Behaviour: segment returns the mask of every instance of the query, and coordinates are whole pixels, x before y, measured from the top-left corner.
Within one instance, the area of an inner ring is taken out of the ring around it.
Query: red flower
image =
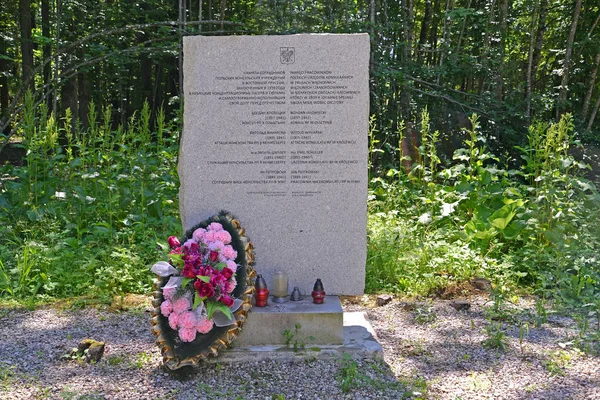
[[[187,241],[183,246],[185,254],[190,255],[198,255],[199,251],[199,244],[195,242],[191,241]]]
[[[213,297],[215,293],[212,285],[199,280],[198,280],[194,282],[194,286],[197,291],[199,296],[208,298]]]
[[[229,280],[233,275],[234,274],[232,270],[230,268],[226,267],[220,272],[222,276],[223,276],[225,280]]]
[[[196,273],[191,265],[187,264],[186,264],[183,269],[181,275],[186,278],[195,278],[196,274]]]
[[[234,300],[228,295],[227,294],[223,294],[220,298],[219,300],[224,304],[229,307],[230,307],[234,304]]]
[[[177,237],[173,236],[170,236],[168,239],[168,243],[171,248],[174,249],[177,247],[180,247],[180,243]]]
[[[211,285],[215,286],[220,286],[222,283],[226,281],[224,277],[220,274],[215,274],[211,276],[210,281]]]
[[[211,262],[215,262],[218,258],[218,252],[214,251],[211,250],[209,254],[209,258]]]

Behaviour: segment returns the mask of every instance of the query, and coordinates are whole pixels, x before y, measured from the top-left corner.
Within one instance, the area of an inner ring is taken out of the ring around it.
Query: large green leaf
[[[511,240],[517,237],[526,226],[527,225],[524,221],[518,220],[512,220],[504,230],[502,230],[502,235],[503,235],[505,239]]]
[[[520,199],[518,200],[509,200],[509,202],[499,209],[494,212],[489,218],[489,221],[491,225],[501,231],[505,229],[512,220],[516,214],[517,209],[525,203]]]

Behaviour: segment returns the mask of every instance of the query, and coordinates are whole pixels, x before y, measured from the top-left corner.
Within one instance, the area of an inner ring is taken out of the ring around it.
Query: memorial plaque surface
[[[316,278],[321,278],[327,294],[361,294],[364,289],[366,251],[366,231],[369,39],[367,34],[324,35],[184,37],[184,89],[185,97],[184,130],[179,159],[180,191],[180,210],[185,230],[223,209],[239,217],[256,249],[256,270],[264,275],[269,286],[273,271],[282,270],[289,274],[290,287],[299,286],[303,294],[309,295]]]

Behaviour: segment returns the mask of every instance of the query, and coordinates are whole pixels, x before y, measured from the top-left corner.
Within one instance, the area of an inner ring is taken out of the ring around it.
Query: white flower
[[[455,206],[458,204],[456,203],[443,203],[441,213],[442,216],[447,216],[454,212]]]
[[[433,221],[431,215],[428,213],[423,213],[419,218],[419,223],[426,225],[431,223]]]

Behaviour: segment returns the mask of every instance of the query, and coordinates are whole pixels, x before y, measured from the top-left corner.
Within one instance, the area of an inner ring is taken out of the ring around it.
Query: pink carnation
[[[224,283],[224,290],[228,293],[232,293],[237,285],[237,281],[232,277],[230,280]]]
[[[194,328],[183,328],[179,329],[179,335],[180,339],[184,342],[191,342],[195,340],[196,336],[196,329]]]
[[[188,248],[189,249],[193,248],[194,245],[197,245],[197,242],[192,238],[190,239],[188,239],[183,245],[184,248]]]
[[[197,331],[202,334],[205,334],[209,332],[213,327],[213,320],[204,318],[204,319],[199,320],[197,327]]]
[[[195,313],[191,311],[186,311],[179,316],[179,325],[180,327],[190,329],[195,327],[197,323],[197,318]]]
[[[216,239],[215,235],[215,231],[210,231],[209,229],[203,236],[204,242],[208,244],[214,242]]]
[[[221,253],[222,253],[225,247],[225,246],[222,241],[216,240],[208,245],[209,250],[214,251]]]
[[[168,300],[172,300],[174,295],[176,291],[176,287],[170,287],[168,288],[163,288],[163,294],[164,298]]]
[[[223,230],[223,228],[222,224],[216,222],[212,222],[208,227],[208,229],[214,231],[218,231]]]
[[[180,314],[184,312],[189,310],[191,308],[191,304],[190,300],[186,297],[182,297],[178,299],[173,303],[173,312],[177,314]]]
[[[234,260],[229,260],[225,263],[227,264],[227,268],[231,269],[234,273],[237,271],[237,265]]]
[[[168,318],[169,325],[173,330],[177,330],[179,323],[179,315],[175,313],[171,313]]]
[[[228,231],[223,230],[222,231],[218,231],[215,235],[216,239],[225,244],[229,244],[231,241],[231,236]]]
[[[206,231],[206,229],[201,228],[197,228],[193,233],[193,237],[197,242],[201,242]]]
[[[237,257],[237,253],[233,248],[232,246],[228,245],[226,246],[225,246],[222,252],[223,256],[227,258],[228,259],[233,260]]]
[[[168,300],[163,301],[160,307],[161,309],[161,313],[164,317],[168,317],[173,311],[173,305],[171,301],[167,299]]]

